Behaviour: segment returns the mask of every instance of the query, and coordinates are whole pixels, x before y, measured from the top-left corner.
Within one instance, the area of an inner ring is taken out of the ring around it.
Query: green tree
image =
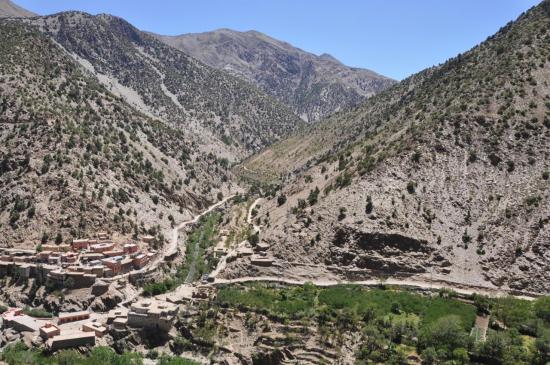
[[[543,320],[548,323],[550,323],[550,296],[546,296],[537,299],[534,304],[534,310],[537,317]]]
[[[307,199],[309,204],[311,206],[317,203],[320,191],[318,187],[315,187],[315,189],[311,190]]]
[[[450,355],[455,349],[468,347],[468,335],[464,328],[463,324],[459,316],[453,315],[449,315],[440,318],[422,332],[420,341],[422,348],[433,347],[437,350],[443,350]]]

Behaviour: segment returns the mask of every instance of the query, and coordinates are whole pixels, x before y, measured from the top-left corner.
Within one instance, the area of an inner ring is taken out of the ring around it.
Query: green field
[[[459,298],[455,293],[444,291],[430,295],[411,291],[388,288],[376,288],[370,289],[354,285],[345,285],[323,288],[307,284],[300,286],[283,286],[272,284],[252,284],[237,286],[220,287],[216,300],[218,305],[264,314],[276,321],[298,321],[316,326],[321,336],[338,340],[346,338],[345,333],[360,333],[363,341],[357,353],[358,364],[382,363],[387,364],[404,364],[406,355],[419,353],[425,364],[546,364],[550,359],[550,297],[544,297],[534,301],[506,298],[493,299],[479,296]],[[471,331],[477,314],[488,313],[492,316],[486,342],[481,341],[476,331]]]

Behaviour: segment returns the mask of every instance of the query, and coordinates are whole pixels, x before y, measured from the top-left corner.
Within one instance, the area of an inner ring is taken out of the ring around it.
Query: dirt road
[[[280,277],[261,276],[259,277],[244,277],[232,279],[217,279],[210,285],[216,285],[255,282],[272,282],[293,285],[302,285],[306,283],[311,283],[317,286],[324,287],[349,284],[368,286],[376,286],[381,284],[381,280],[375,279],[354,281],[308,280],[301,280],[287,279]],[[387,278],[383,284],[429,290],[449,289],[464,295],[479,294],[485,295],[491,297],[499,297],[511,295],[508,292],[500,290],[488,288],[469,288],[466,286],[455,286],[449,283],[432,282]],[[533,300],[537,298],[533,296],[513,295],[514,297],[526,300]]]

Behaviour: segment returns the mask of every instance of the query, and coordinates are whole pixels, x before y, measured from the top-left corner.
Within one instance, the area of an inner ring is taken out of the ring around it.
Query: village
[[[105,284],[97,279],[113,280],[134,270],[141,270],[159,253],[148,246],[155,237],[149,236],[142,236],[140,244],[133,243],[117,244],[111,240],[106,232],[97,232],[94,238],[74,239],[71,244],[45,244],[34,250],[6,248],[0,248],[0,278],[7,276],[24,279],[35,278],[40,281],[61,288],[73,289],[91,287],[95,284],[100,288]]]
[[[3,329],[7,339],[21,335],[24,341],[34,346],[44,345],[47,350],[54,351],[61,349],[88,346],[99,344],[107,345],[103,339],[104,335],[124,332],[132,328],[147,328],[166,332],[171,329],[179,309],[177,304],[151,299],[143,299],[132,304],[129,308],[122,307],[114,309],[106,313],[96,313],[85,310],[74,312],[60,312],[56,318],[40,318],[29,315],[21,308],[8,308],[1,316]]]
[[[32,347],[41,347],[53,352],[60,349],[88,347],[99,345],[109,345],[109,338],[118,338],[132,330],[145,328],[167,333],[172,329],[178,315],[194,302],[211,300],[215,295],[215,288],[207,283],[214,281],[218,273],[224,269],[226,264],[240,257],[249,257],[253,264],[261,266],[270,265],[273,260],[265,256],[265,244],[257,246],[255,251],[247,240],[230,247],[226,243],[229,232],[221,229],[216,244],[208,248],[207,253],[221,259],[212,273],[195,282],[182,284],[173,291],[152,297],[144,297],[137,292],[127,296],[112,309],[104,312],[98,312],[90,309],[77,311],[59,312],[56,316],[44,317],[28,308],[9,307],[1,314],[3,339],[7,344],[20,339]],[[8,277],[24,281],[31,278],[43,285],[66,290],[89,289],[93,296],[100,296],[107,292],[110,286],[125,287],[143,272],[153,272],[166,253],[151,249],[154,236],[141,236],[137,243],[130,243],[126,240],[114,240],[105,232],[97,232],[94,237],[74,239],[70,244],[44,244],[35,250],[0,248],[0,278]],[[245,218],[248,224],[252,218],[249,211]],[[260,227],[253,227],[254,232],[258,232]],[[248,208],[250,212],[257,202]]]

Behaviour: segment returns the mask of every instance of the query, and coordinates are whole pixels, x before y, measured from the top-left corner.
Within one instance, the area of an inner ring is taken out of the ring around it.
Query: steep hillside
[[[109,15],[93,15],[77,12],[67,12],[45,17],[35,18],[29,21],[51,36],[82,64],[95,74],[104,85],[143,112],[167,121],[171,124],[195,134],[200,149],[234,160],[268,145],[301,125],[302,121],[279,103],[242,81],[205,65],[177,50],[168,46],[149,35],[141,32],[122,19]]]
[[[229,192],[227,162],[210,154],[202,153],[191,138],[179,129],[139,112],[103,87],[95,77],[71,58],[57,43],[30,27],[14,20],[0,20],[0,191],[0,246],[34,247],[40,241],[64,241],[100,230],[109,230],[124,235],[154,233],[161,240],[172,224],[185,219]]]
[[[394,84],[395,81],[369,70],[346,66],[331,56],[326,54],[319,56],[309,53],[256,31],[240,32],[227,29],[221,29],[211,32],[173,36],[154,35],[167,44],[179,49],[199,60],[218,69],[225,70],[254,84],[286,105],[307,121],[316,121],[336,111],[351,107]]]
[[[263,204],[257,215],[263,227],[262,239],[271,244],[269,251],[283,263],[284,274],[300,276],[334,272],[342,276],[397,275],[417,274],[463,283],[542,292],[550,289],[550,20],[550,1],[546,0],[481,44],[441,65],[419,73],[369,100],[353,111],[338,114],[301,134],[276,144],[248,160],[240,170],[243,175],[286,183],[279,195]],[[253,269],[241,261],[233,264],[233,273],[270,271],[274,269]],[[311,264],[306,271],[298,263]]]
[[[30,17],[37,15],[27,10],[20,7],[9,0],[0,0],[0,18],[13,17]]]

